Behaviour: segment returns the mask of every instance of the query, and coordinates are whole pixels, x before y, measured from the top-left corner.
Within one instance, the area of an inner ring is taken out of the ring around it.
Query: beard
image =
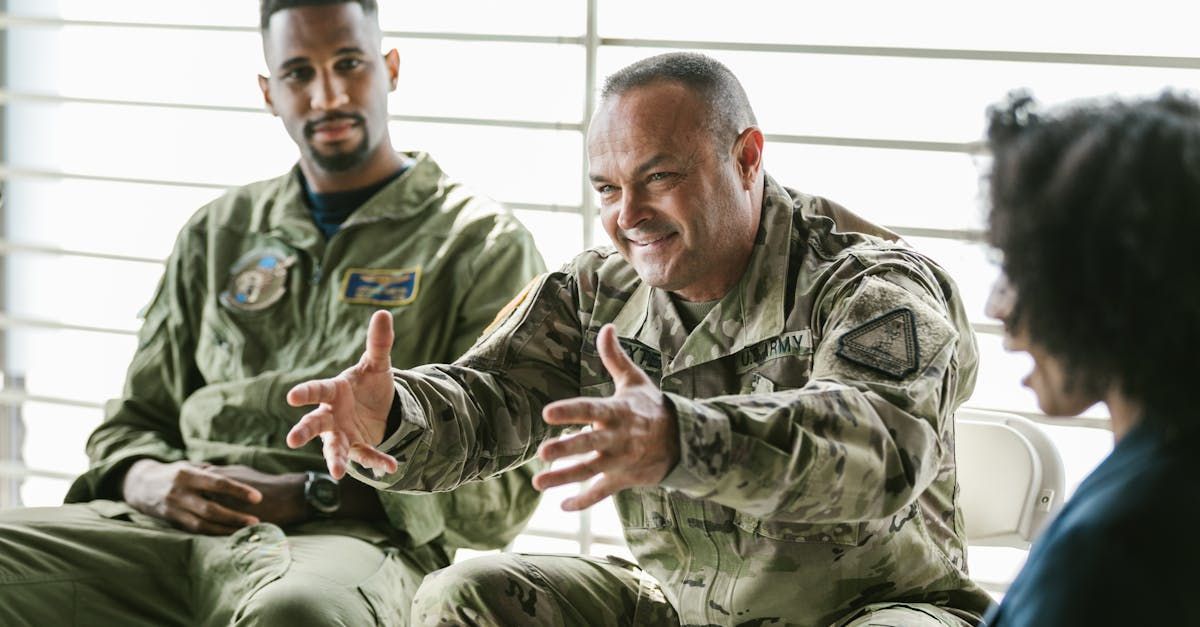
[[[366,122],[363,116],[353,113],[346,113],[334,112],[318,120],[311,121],[305,124],[304,133],[309,153],[320,168],[330,172],[344,172],[355,168],[365,162],[370,152]],[[347,151],[342,151],[331,154],[323,154],[311,143],[317,124],[333,121],[338,119],[347,119],[356,122],[362,129],[362,140],[355,146]]]
[[[323,169],[330,172],[343,172],[351,170],[365,162],[369,153],[368,138],[364,135],[361,141],[352,149],[331,154],[324,154],[320,152],[310,143],[309,150],[314,162]]]

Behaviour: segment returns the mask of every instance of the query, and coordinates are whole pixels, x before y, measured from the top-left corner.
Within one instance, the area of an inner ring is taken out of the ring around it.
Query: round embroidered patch
[[[239,259],[231,269],[229,281],[226,288],[220,295],[221,301],[230,308],[245,311],[259,311],[271,306],[282,298],[286,291],[288,268],[296,262],[296,256],[285,257],[275,252],[263,251],[252,251]]]

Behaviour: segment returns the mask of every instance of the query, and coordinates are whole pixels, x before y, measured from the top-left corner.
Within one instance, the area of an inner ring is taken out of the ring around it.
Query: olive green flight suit
[[[304,410],[287,407],[283,396],[294,383],[335,374],[356,361],[364,345],[366,321],[377,308],[391,309],[396,323],[392,362],[401,367],[453,359],[468,349],[505,303],[544,267],[530,235],[511,214],[446,177],[428,155],[416,153],[407,171],[365,202],[328,241],[312,221],[296,171],[232,191],[201,209],[181,231],[145,320],[122,397],[107,404],[106,418],[87,443],[92,466],[70,489],[65,507],[0,511],[0,624],[265,624],[406,624],[410,598],[424,574],[448,564],[455,547],[498,548],[514,538],[539,500],[526,467],[443,494],[379,494],[389,521],[315,520],[284,531],[271,524],[254,525],[227,537],[199,537],[137,512],[120,500],[120,481],[129,465],[141,458],[247,465],[270,474],[324,469],[319,444],[291,451],[284,437]]]
[[[511,313],[454,365],[427,366],[395,374],[401,424],[379,447],[402,461],[397,472],[369,482],[391,490],[442,490],[530,459],[541,442],[562,432],[540,419],[548,402],[580,395],[601,397],[615,390],[594,346],[601,325],[613,323],[625,352],[660,386],[678,418],[681,459],[659,486],[624,490],[614,497],[627,541],[641,568],[612,559],[504,555],[463,562],[427,577],[413,604],[418,624],[556,624],[827,625],[844,620],[855,624],[958,625],[979,619],[991,599],[967,577],[963,521],[956,498],[953,413],[973,389],[978,358],[973,336],[952,279],[935,263],[833,203],[783,188],[768,176],[760,228],[746,274],[689,333],[666,292],[644,284],[625,260],[610,249],[592,250],[529,286],[511,305]]]

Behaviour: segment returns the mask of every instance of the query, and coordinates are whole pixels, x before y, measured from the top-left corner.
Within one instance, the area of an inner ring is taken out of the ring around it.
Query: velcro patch
[[[383,307],[390,307],[410,304],[418,294],[421,267],[405,269],[377,269],[349,268],[344,272],[340,297],[343,302],[358,304],[367,304]]]
[[[663,357],[661,353],[633,339],[618,337],[618,342],[621,348],[635,365],[646,373],[657,382],[661,377]],[[599,352],[597,347],[598,335],[598,329],[592,328],[585,331],[581,353],[599,358]]]
[[[486,337],[510,317],[525,300],[529,295],[531,288],[545,275],[538,275],[529,281],[514,298],[513,298],[503,307],[497,313],[493,319],[481,333],[480,338]]]
[[[838,341],[837,355],[853,362],[898,379],[903,379],[916,370],[920,360],[915,318],[910,308],[900,308],[881,315],[845,333]]]

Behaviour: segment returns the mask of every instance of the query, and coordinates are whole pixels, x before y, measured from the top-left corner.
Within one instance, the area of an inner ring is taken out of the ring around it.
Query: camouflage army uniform
[[[154,300],[148,308],[122,398],[109,402],[106,419],[89,440],[90,469],[74,483],[66,499],[84,504],[3,512],[0,521],[0,624],[64,624],[68,615],[88,624],[187,624],[270,621],[269,614],[253,614],[277,596],[326,598],[297,624],[320,624],[323,616],[340,624],[404,624],[411,595],[425,573],[448,564],[454,546],[499,547],[514,537],[537,503],[528,467],[442,495],[379,494],[390,523],[340,519],[314,520],[284,532],[270,523],[252,526],[227,537],[193,536],[117,501],[125,469],[138,458],[247,465],[270,474],[324,469],[319,446],[290,451],[283,439],[302,411],[286,406],[284,393],[298,381],[334,374],[356,359],[365,338],[364,323],[376,308],[390,308],[395,318],[394,364],[411,365],[454,359],[468,349],[501,306],[544,267],[527,231],[507,212],[449,180],[428,155],[413,154],[410,168],[358,208],[328,241],[312,221],[296,171],[233,191],[200,210],[181,232]],[[269,583],[295,575],[299,587],[285,595]]]
[[[381,488],[439,490],[530,458],[540,442],[559,433],[539,418],[545,403],[578,395],[609,396],[615,388],[594,347],[599,328],[611,321],[627,354],[660,385],[678,417],[682,458],[659,487],[623,490],[614,498],[630,549],[651,578],[618,560],[504,556],[484,560],[471,560],[427,577],[414,602],[414,619],[425,624],[465,623],[578,624],[780,624],[819,625],[862,619],[861,624],[961,624],[979,619],[990,598],[966,577],[963,519],[957,507],[952,414],[973,388],[977,359],[973,337],[951,279],[935,264],[903,244],[842,228],[875,229],[833,203],[785,189],[768,177],[761,225],[748,269],[738,283],[689,334],[667,293],[641,283],[632,267],[611,249],[587,251],[562,270],[531,284],[513,304],[510,314],[454,365],[424,367],[395,374],[403,422],[379,447],[400,459],[401,469],[374,482]]]

